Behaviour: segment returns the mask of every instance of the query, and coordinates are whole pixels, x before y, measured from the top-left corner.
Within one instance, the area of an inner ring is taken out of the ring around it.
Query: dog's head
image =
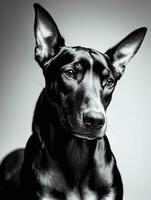
[[[43,70],[46,84],[45,88],[46,94],[50,102],[56,105],[57,111],[60,117],[60,121],[63,127],[75,136],[88,139],[101,138],[105,133],[107,122],[105,112],[109,104],[115,87],[117,82],[123,74],[125,67],[138,50],[142,42],[146,32],[146,28],[140,28],[134,31],[116,45],[104,53],[101,53],[93,49],[81,47],[66,47],[63,39],[54,21],[47,11],[36,3],[34,6],[35,10],[35,37],[36,41],[35,54],[35,58]]]

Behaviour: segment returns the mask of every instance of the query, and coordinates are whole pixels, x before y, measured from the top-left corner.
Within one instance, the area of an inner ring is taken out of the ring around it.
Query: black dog
[[[54,21],[47,11],[39,5],[35,3],[35,37],[36,41],[35,58],[41,67],[45,78],[45,86],[37,102],[33,119],[33,132],[25,148],[24,159],[22,164],[23,150],[18,151],[5,158],[1,166],[1,192],[7,200],[7,195],[14,200],[12,187],[14,190],[14,194],[19,187],[19,200],[122,200],[123,194],[123,188],[120,174],[117,167],[115,159],[106,136],[106,129],[107,125],[105,112],[111,100],[112,94],[117,82],[123,74],[126,65],[138,50],[142,42],[146,32],[146,28],[140,28],[131,33],[124,39],[104,54],[92,49],[78,46],[76,47],[66,47],[63,39]],[[21,172],[19,177],[19,171],[21,167]],[[12,163],[13,158],[15,163]]]

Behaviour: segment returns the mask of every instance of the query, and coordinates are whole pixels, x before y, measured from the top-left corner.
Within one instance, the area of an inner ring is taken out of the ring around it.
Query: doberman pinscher
[[[139,28],[131,33],[117,44],[103,54],[96,50],[79,46],[73,47],[65,46],[65,42],[59,31],[58,27],[48,12],[38,4],[34,4],[35,12],[35,23],[34,27],[36,44],[35,51],[35,58],[42,69],[45,80],[45,87],[41,93],[36,105],[34,114],[32,127],[33,133],[28,141],[24,152],[19,150],[5,158],[1,165],[1,192],[7,200],[7,195],[14,200],[13,194],[19,187],[19,200],[122,200],[123,196],[123,189],[121,177],[116,162],[115,158],[111,150],[106,134],[107,125],[106,112],[108,106],[111,100],[112,94],[118,81],[123,74],[126,65],[136,53],[140,46],[144,38],[146,31],[145,27]]]

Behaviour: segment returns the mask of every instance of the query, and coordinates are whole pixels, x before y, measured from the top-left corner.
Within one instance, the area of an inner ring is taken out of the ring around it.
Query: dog
[[[25,150],[21,149],[14,152],[5,158],[0,167],[0,193],[5,199],[34,200],[123,200],[123,186],[121,176],[119,171],[106,134],[107,126],[106,111],[112,97],[112,94],[118,81],[124,73],[125,67],[138,50],[143,40],[147,30],[145,27],[139,28],[131,33],[117,44],[104,53],[102,53],[94,49],[78,46],[75,47],[65,46],[65,42],[55,22],[48,12],[43,7],[38,4],[34,4],[35,14],[35,20],[34,29],[36,45],[35,48],[35,59],[42,69],[45,80],[45,86],[38,99],[34,113],[32,128],[33,132],[27,143]]]

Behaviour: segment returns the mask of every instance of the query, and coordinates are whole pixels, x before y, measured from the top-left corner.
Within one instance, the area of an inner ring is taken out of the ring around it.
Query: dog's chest
[[[99,195],[95,192],[87,188],[84,188],[83,193],[82,191],[82,195],[81,195],[75,190],[68,192],[67,191],[66,200],[114,200],[115,198],[114,192],[112,191],[107,195],[103,197],[100,199]]]
[[[92,191],[87,188],[85,188],[82,193],[82,195],[78,194],[80,193],[75,190],[68,192],[67,191],[66,198],[68,200],[97,200],[97,194],[96,193]]]

